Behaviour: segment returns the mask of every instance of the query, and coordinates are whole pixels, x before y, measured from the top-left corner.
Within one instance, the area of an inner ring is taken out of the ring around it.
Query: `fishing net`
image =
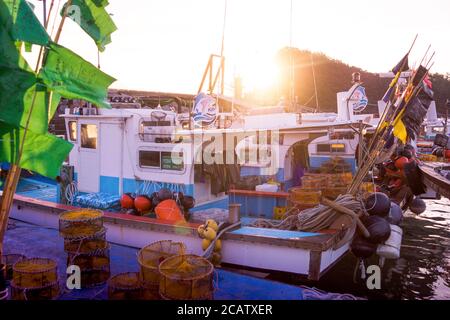
[[[7,255],[3,255],[3,259],[4,263],[6,266],[6,270],[5,279],[8,280],[12,280],[13,274],[13,265],[17,262],[22,260],[26,258],[24,255],[20,254],[5,254]]]
[[[170,240],[163,240],[151,244],[141,249],[138,253],[138,262],[140,266],[140,276],[141,280],[145,285],[154,286],[159,286],[160,278],[160,274],[158,268],[161,262],[162,262],[169,257],[184,254],[186,250],[185,244],[179,242],[175,242]]]
[[[94,251],[96,245],[100,244],[96,240],[105,241],[106,239],[106,227],[91,226],[87,227],[84,227],[80,229],[76,228],[65,233],[64,242],[64,250],[68,252],[75,252],[79,250],[83,250],[88,251],[91,246]],[[78,233],[75,231],[81,231]]]
[[[79,266],[81,273],[81,283],[82,287],[91,287],[103,284],[109,279],[110,273],[110,246],[107,241],[99,239],[95,239],[93,240],[81,241],[79,246],[76,251],[67,251],[67,265],[75,265]],[[71,247],[75,249],[75,246]]]
[[[23,288],[18,286],[13,282],[11,285],[11,296],[12,300],[53,300],[58,298],[60,291],[59,283],[57,282],[38,288]]]
[[[51,259],[43,258],[27,258],[29,259],[24,259],[15,263],[13,267],[13,283],[15,287],[20,288],[26,289],[33,288],[41,288],[52,285],[58,280],[57,269],[57,263]]]
[[[132,300],[153,299],[153,295],[148,295],[141,281],[140,280],[139,273],[135,272],[129,272],[125,273],[121,273],[114,276],[108,281],[108,298],[111,300]]]
[[[161,298],[173,300],[208,300],[213,299],[213,275],[214,267],[209,261],[204,258],[194,255],[179,255],[170,257],[165,260],[160,264],[159,269],[161,276],[159,291]]]
[[[63,237],[69,237],[75,234],[80,235],[100,230],[103,226],[103,215],[102,211],[90,209],[79,209],[81,210],[67,211],[63,213],[59,216],[59,231]]]

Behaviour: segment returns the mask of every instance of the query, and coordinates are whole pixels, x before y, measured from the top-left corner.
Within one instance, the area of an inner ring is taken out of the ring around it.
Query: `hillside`
[[[280,96],[289,97],[289,74],[292,58],[294,67],[295,79],[295,95],[298,96],[298,102],[309,107],[316,107],[316,101],[314,95],[314,90],[313,71],[311,61],[314,60],[314,69],[316,81],[318,99],[320,111],[336,111],[336,93],[340,91],[345,91],[349,89],[351,85],[352,73],[359,72],[369,100],[368,112],[377,112],[376,103],[383,95],[391,79],[381,78],[376,74],[368,72],[357,67],[351,66],[320,53],[312,53],[311,59],[311,52],[294,48],[282,48],[277,55],[277,62],[280,68],[281,76],[281,80],[277,88],[273,89],[270,97],[271,103],[276,102]],[[440,74],[432,74],[431,77],[435,94],[435,98],[438,109],[438,113],[444,114],[444,107],[446,99],[450,97],[450,81]],[[393,67],[397,61],[392,61]]]

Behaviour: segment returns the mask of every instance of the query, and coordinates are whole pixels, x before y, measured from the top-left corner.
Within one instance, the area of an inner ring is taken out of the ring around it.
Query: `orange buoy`
[[[133,209],[134,207],[134,199],[130,193],[126,193],[122,195],[120,199],[121,208],[126,209]]]
[[[395,160],[395,167],[401,170],[402,168],[403,170],[404,165],[408,163],[409,163],[409,159],[406,157],[402,156]]]
[[[185,221],[184,215],[182,213],[175,200],[169,199],[162,201],[156,206],[155,211],[157,218],[160,219],[172,221]]]
[[[134,205],[136,209],[139,213],[143,213],[151,210],[152,206],[152,202],[151,201],[148,197],[144,195],[139,195],[141,196],[137,196],[134,201]]]

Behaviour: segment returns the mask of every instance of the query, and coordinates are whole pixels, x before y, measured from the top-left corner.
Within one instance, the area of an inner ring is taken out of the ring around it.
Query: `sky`
[[[340,0],[291,0],[282,0],[109,0],[110,4],[107,9],[119,29],[112,35],[112,42],[100,56],[101,69],[118,80],[111,87],[118,88],[167,92],[196,93],[210,54],[220,54],[222,38],[224,34],[224,54],[226,61],[225,89],[228,93],[232,92],[234,76],[242,76],[245,90],[266,88],[277,81],[277,70],[274,59],[276,53],[281,47],[290,46],[324,53],[330,57],[372,72],[387,72],[399,61],[409,48],[416,34],[420,35],[410,57],[411,64],[421,59],[430,43],[432,47],[431,52],[436,51],[432,72],[450,73],[450,1],[446,0]],[[97,50],[93,41],[73,21],[68,20],[64,26],[60,42],[97,66]],[[35,13],[42,18],[42,1],[30,0],[36,6]],[[55,7],[63,4],[65,0],[55,0]],[[53,23],[51,17],[49,28],[50,33]],[[56,18],[54,30],[60,22]]]

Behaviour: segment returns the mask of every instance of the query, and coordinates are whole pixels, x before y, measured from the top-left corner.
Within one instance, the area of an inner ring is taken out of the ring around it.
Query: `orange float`
[[[401,170],[403,169],[405,164],[409,163],[409,159],[406,157],[402,156],[395,160],[395,167]]]
[[[182,213],[175,200],[169,199],[168,199],[161,202],[156,206],[155,211],[157,218],[165,220],[178,222],[179,221],[185,221],[184,215]]]
[[[134,198],[130,195],[132,194],[126,193],[121,196],[120,201],[121,207],[125,209],[133,209],[134,207]]]
[[[142,196],[137,196],[134,201],[134,205],[136,209],[139,213],[143,213],[151,210],[152,206],[152,201],[146,196],[144,196],[140,195]]]

